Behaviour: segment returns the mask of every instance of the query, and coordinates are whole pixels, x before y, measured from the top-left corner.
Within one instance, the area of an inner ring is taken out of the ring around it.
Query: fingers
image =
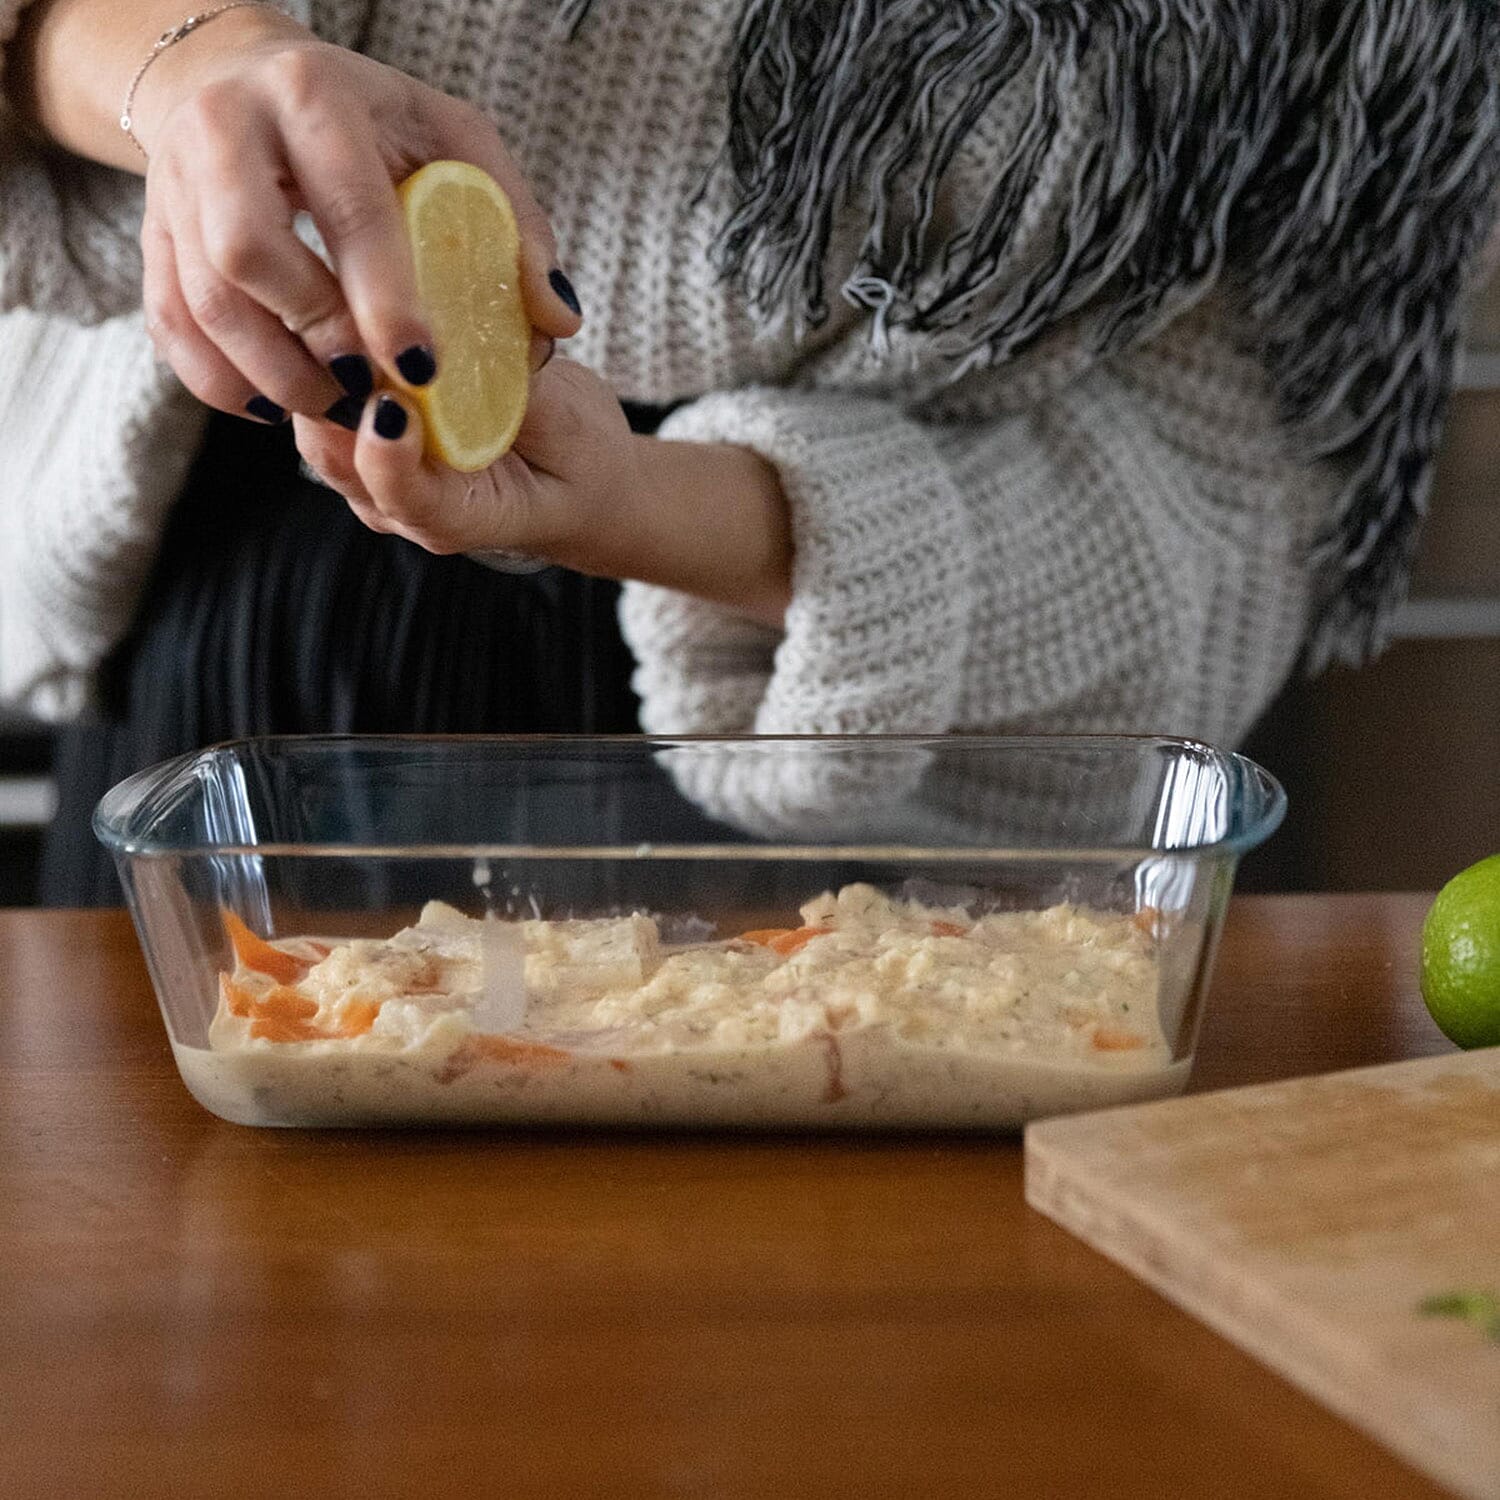
[[[534,328],[532,367],[541,370],[556,338],[572,335],[581,324],[575,292],[556,266],[551,228],[514,161],[481,111],[337,49],[310,45],[280,51],[245,78],[212,80],[193,95],[147,178],[148,196],[160,227],[143,233],[152,335],[191,390],[216,407],[278,419],[286,411],[329,418],[353,430],[375,386],[421,387],[436,374],[432,332],[421,310],[404,219],[392,179],[403,167],[445,156],[471,160],[493,174],[512,198],[522,238],[523,289]],[[296,209],[305,207],[321,230],[332,268],[300,241],[292,225]]]
[[[148,185],[149,208],[142,230],[145,302],[156,342],[189,389],[212,406],[277,422],[289,411],[323,415],[345,398],[341,383],[271,308],[262,304],[262,284],[282,275],[293,288],[308,281],[304,262],[311,261],[341,308],[336,282],[292,234],[289,207],[274,178],[263,143],[246,144],[243,164],[233,169],[225,155],[223,132],[212,96],[198,106],[204,178],[190,184],[170,168]],[[337,339],[339,322],[350,323],[346,315],[325,322],[323,337]],[[358,406],[344,420],[357,425]],[[230,181],[236,169],[245,182]]]
[[[373,508],[373,502],[358,475],[354,462],[355,435],[327,422],[298,415],[292,419],[297,448],[308,465],[324,483],[350,501]]]
[[[556,243],[549,220],[535,198],[526,178],[501,140],[492,122],[478,109],[445,96],[434,105],[437,127],[434,156],[467,161],[489,172],[510,199],[520,231],[523,291],[529,318],[538,331],[554,338],[568,338],[580,330],[583,320],[576,290],[558,265]]]
[[[533,332],[530,343],[529,354],[529,369],[533,377],[541,372],[549,364],[556,354],[557,339]]]
[[[365,398],[373,386],[373,373],[360,349],[360,336],[339,284],[329,269],[295,234],[290,207],[276,183],[268,178],[257,192],[252,186],[242,196],[227,192],[204,194],[196,237],[184,235],[205,264],[258,308],[264,309],[279,330],[281,347],[288,341],[304,352],[320,378],[315,379],[317,391],[328,393],[321,406],[295,406],[297,410],[320,411],[339,393]],[[277,218],[275,210],[260,205],[284,206],[285,218]],[[251,371],[225,345],[225,351],[250,375]],[[312,378],[306,361],[299,361],[303,378]]]
[[[529,496],[526,466],[510,456],[479,474],[460,474],[424,458],[424,434],[419,412],[400,394],[386,392],[370,405],[353,446],[352,460],[356,476],[379,521],[360,516],[377,529],[397,534],[434,553],[445,554],[488,548],[522,548],[532,538],[522,523],[535,511],[534,497]]]
[[[341,382],[326,365],[347,347],[353,329],[335,280],[295,236],[283,165],[270,123],[247,107],[244,88],[220,83],[203,88],[191,101],[182,130],[191,132],[191,150],[176,135],[147,177],[148,217],[161,227],[141,240],[160,321],[174,332],[180,357],[168,356],[191,389],[214,405],[271,420],[290,410],[321,415],[345,395]],[[312,320],[311,308],[322,317],[310,327],[310,342],[289,328],[282,315],[289,311]],[[235,383],[222,374],[226,362],[242,379]],[[180,328],[184,308],[194,328]],[[171,241],[170,271],[164,242]]]
[[[148,216],[142,228],[143,270],[143,299],[147,331],[160,357],[171,366],[186,387],[205,404],[236,415],[245,415],[249,404],[260,394],[201,331],[181,295],[176,270],[175,248],[169,234],[156,218]],[[256,414],[263,420],[281,420],[280,414],[262,406]]]
[[[337,381],[271,311],[226,279],[209,260],[190,223],[181,223],[174,237],[177,278],[183,300],[199,330],[256,391],[284,409],[319,416],[344,395]]]
[[[386,372],[390,380],[422,386],[435,375],[432,331],[421,314],[412,258],[394,184],[373,142],[350,134],[334,120],[323,115],[315,98],[308,117],[288,123],[285,138],[288,163],[307,209],[317,223],[334,264],[343,297],[358,334],[358,343]]]
[[[444,491],[451,495],[457,475],[440,473],[424,461],[422,424],[419,414],[396,394],[386,392],[369,405],[353,448],[353,465],[360,482],[386,526],[436,552],[462,551],[462,542],[450,534],[453,515],[445,515]]]
[[[294,205],[281,144],[268,116],[252,114],[247,121],[242,96],[234,91],[205,90],[196,103],[200,139],[196,142],[191,198],[169,183],[163,196],[176,201],[180,253],[195,253],[223,282],[239,291],[280,325],[279,345],[298,344],[325,371],[359,351],[359,334],[337,281],[326,265],[299,239],[293,227]],[[295,404],[296,410],[321,411],[349,384],[347,370],[330,380],[314,378],[323,403]],[[253,380],[262,380],[226,343],[223,351]],[[354,376],[360,396],[368,394],[370,380]],[[304,361],[299,378],[309,378]]]
[[[372,373],[362,356],[334,357],[327,372],[281,321],[244,291],[222,278],[187,223],[179,243],[153,214],[143,226],[144,296],[150,331],[159,351],[199,399],[222,410],[278,422],[287,411],[325,417],[352,431],[358,429],[361,412],[372,386]],[[534,333],[529,356],[533,373],[544,369],[555,353],[555,339]]]
[[[379,510],[356,471],[354,460],[355,435],[323,422],[299,416],[293,420],[298,449],[309,466],[319,478],[346,501],[352,513],[370,530],[383,534],[396,533],[397,529]]]
[[[449,545],[413,520],[431,520],[442,515],[442,479],[423,463],[423,430],[417,413],[392,396],[383,395],[371,404],[357,437],[325,423],[296,418],[297,444],[308,464],[347,501],[356,518],[374,532],[400,536],[436,553],[463,550],[459,545]]]

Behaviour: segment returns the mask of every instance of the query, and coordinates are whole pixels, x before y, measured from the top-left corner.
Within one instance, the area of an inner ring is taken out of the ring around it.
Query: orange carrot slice
[[[372,1001],[355,1001],[349,1003],[344,1009],[341,1019],[334,1033],[337,1037],[347,1039],[369,1034],[380,1009],[379,1003]]]
[[[252,1015],[255,1002],[254,996],[231,978],[229,974],[221,972],[219,976],[221,995],[227,1009],[232,1015],[243,1018]]]
[[[293,984],[303,978],[312,966],[309,962],[287,953],[253,933],[235,913],[226,908],[221,908],[221,919],[238,961],[246,967],[267,975],[284,984]]]
[[[939,919],[931,921],[931,930],[933,935],[939,937],[961,937],[966,935],[968,929],[958,924]]]
[[[753,929],[740,935],[740,940],[750,942],[762,946],[770,947],[775,940],[789,936],[795,930],[788,928]]]
[[[262,1039],[280,1043],[300,1042],[325,1039],[324,1033],[304,1020],[276,1015],[258,1017],[252,1020],[250,1026],[250,1036],[255,1039]]]
[[[808,926],[791,931],[771,939],[767,944],[775,952],[783,956],[790,956],[817,937],[831,933],[833,929],[825,926]]]
[[[833,928],[826,926],[807,926],[798,929],[782,928],[759,929],[748,931],[740,935],[740,940],[754,943],[769,948],[783,956],[787,956],[797,951],[814,938],[832,932]]]
[[[318,1039],[326,1034],[310,1024],[319,1008],[315,1001],[284,985],[277,985],[265,994],[257,996],[226,973],[219,976],[221,993],[226,1007],[232,1015],[250,1020],[250,1037],[280,1042]]]
[[[1095,1049],[1103,1051],[1123,1051],[1136,1050],[1146,1046],[1145,1039],[1136,1033],[1123,1028],[1105,1024],[1098,1026],[1093,1033],[1092,1044]]]
[[[500,1035],[473,1035],[466,1043],[480,1056],[490,1060],[519,1065],[558,1066],[571,1060],[571,1053],[544,1044],[527,1042]]]
[[[318,1013],[318,1003],[287,986],[279,985],[254,1002],[257,1014],[261,1017],[303,1021],[309,1020]]]

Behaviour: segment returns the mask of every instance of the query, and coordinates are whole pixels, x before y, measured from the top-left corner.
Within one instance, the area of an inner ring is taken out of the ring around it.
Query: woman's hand
[[[592,575],[651,582],[703,597],[779,627],[790,595],[792,549],[787,504],[775,468],[746,448],[661,441],[631,434],[613,390],[584,367],[559,357],[533,377],[528,413],[511,451],[480,474],[462,474],[424,459],[421,414],[392,392],[370,403],[356,437],[320,420],[296,419],[297,444],[311,467],[344,498],[370,529],[400,536],[438,554],[498,549],[534,555]]]
[[[463,475],[424,460],[420,415],[398,393],[433,378],[432,335],[420,312],[408,242],[393,184],[432,159],[464,159],[487,170],[510,195],[521,231],[523,291],[536,338],[534,364],[581,325],[576,298],[556,267],[551,229],[492,126],[480,112],[370,59],[323,43],[273,11],[246,7],[165,50],[143,77],[134,105],[135,130],[149,156],[143,240],[147,325],[159,350],[191,390],[211,406],[272,421],[294,412],[300,451],[368,525],[441,553],[502,549],[530,553],[590,574],[662,583],[778,625],[789,597],[791,546],[786,503],[774,468],[745,448],[660,442],[632,436],[610,388],[579,366],[557,359],[534,375],[527,418],[511,452],[481,475]],[[316,221],[334,265],[332,271],[296,237],[291,221],[303,209]],[[369,402],[374,386],[393,388]]]
[[[412,263],[394,184],[431,159],[463,159],[487,170],[512,198],[521,232],[524,297],[540,343],[572,335],[582,322],[570,286],[556,269],[552,232],[517,166],[482,113],[369,58],[326,44],[272,10],[249,8],[227,14],[164,52],[140,80],[134,126],[149,156],[142,240],[147,326],[159,352],[196,396],[220,410],[278,421],[288,411],[358,426],[361,406],[376,382],[418,387],[434,377],[433,337],[419,307]],[[334,264],[332,272],[293,232],[293,217],[304,209],[314,218]]]

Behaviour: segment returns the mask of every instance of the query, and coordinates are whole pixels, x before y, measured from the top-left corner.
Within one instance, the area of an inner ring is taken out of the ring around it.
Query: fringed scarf
[[[1269,371],[1283,424],[1299,457],[1335,464],[1344,484],[1337,516],[1317,550],[1320,590],[1308,653],[1313,664],[1363,660],[1379,649],[1405,591],[1454,363],[1463,276],[1493,217],[1500,166],[1500,5],[1493,0],[745,0],[731,55],[725,167],[737,188],[735,206],[717,241],[720,266],[763,321],[789,315],[808,328],[827,317],[826,261],[836,228],[854,210],[869,224],[857,265],[839,292],[873,311],[877,340],[896,329],[942,338],[955,374],[1017,356],[1074,313],[1099,354],[1121,350],[1212,284],[1223,284],[1244,311],[1244,341]],[[1081,82],[1095,92],[1104,130],[1080,155],[1063,221],[1018,281],[998,275],[1067,103]],[[1030,111],[979,212],[939,242],[932,218],[939,185],[965,138],[1003,89],[1025,78]],[[560,23],[576,30],[601,0],[563,0]]]

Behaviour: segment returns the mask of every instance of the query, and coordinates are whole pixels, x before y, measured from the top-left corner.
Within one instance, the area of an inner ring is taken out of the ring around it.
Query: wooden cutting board
[[[1456,1289],[1500,1291],[1500,1048],[1203,1095],[1037,1123],[1026,1134],[1027,1201],[1424,1471],[1465,1496],[1500,1500],[1500,1345],[1467,1322],[1419,1314],[1422,1299]]]

